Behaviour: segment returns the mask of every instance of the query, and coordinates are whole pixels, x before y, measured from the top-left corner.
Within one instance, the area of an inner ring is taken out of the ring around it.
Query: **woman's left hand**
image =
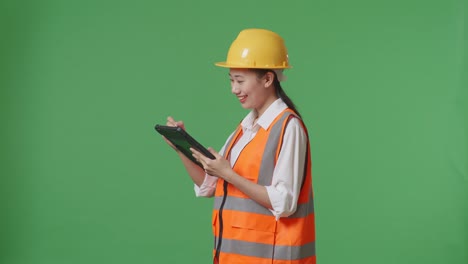
[[[227,160],[214,150],[211,148],[207,148],[215,157],[215,159],[211,159],[207,157],[195,149],[194,148],[190,148],[194,157],[202,164],[204,169],[207,174],[221,178],[225,179],[229,174],[232,170],[230,164]]]

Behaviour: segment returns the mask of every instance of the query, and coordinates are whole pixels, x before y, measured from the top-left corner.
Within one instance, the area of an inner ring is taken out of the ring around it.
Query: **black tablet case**
[[[201,164],[192,156],[192,152],[190,151],[190,147],[194,148],[203,154],[207,157],[211,159],[215,159],[214,155],[211,153],[202,145],[191,136],[183,129],[179,127],[167,126],[157,124],[154,129],[159,133],[164,136],[179,150],[188,158],[192,161],[199,166],[203,168],[202,164]]]

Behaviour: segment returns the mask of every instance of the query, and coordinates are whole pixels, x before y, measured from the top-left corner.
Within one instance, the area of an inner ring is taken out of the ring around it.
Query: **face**
[[[260,78],[258,77],[256,73],[248,69],[231,69],[229,74],[231,83],[231,90],[233,94],[237,97],[243,108],[248,109],[255,109],[261,113],[262,113],[263,108],[269,106],[270,101],[272,102],[276,100],[275,95],[274,88],[272,84],[271,75],[268,74]]]

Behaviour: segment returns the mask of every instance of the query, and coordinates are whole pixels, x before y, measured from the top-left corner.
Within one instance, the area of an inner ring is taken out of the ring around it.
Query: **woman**
[[[215,238],[214,251],[214,263],[228,264],[233,263],[301,263],[316,263],[315,252],[315,232],[311,170],[311,159],[308,135],[299,113],[290,99],[282,89],[280,82],[284,80],[283,70],[290,68],[287,51],[282,38],[272,31],[261,29],[247,29],[242,31],[231,45],[225,62],[216,63],[217,66],[229,68],[232,92],[238,99],[243,108],[252,110],[230,136],[219,153],[209,148],[216,159],[209,159],[196,150],[192,149],[193,156],[203,165],[204,170],[192,162],[181,153],[179,155],[187,171],[194,183],[197,196],[214,197],[213,230]],[[168,116],[167,125],[183,127],[183,123]]]

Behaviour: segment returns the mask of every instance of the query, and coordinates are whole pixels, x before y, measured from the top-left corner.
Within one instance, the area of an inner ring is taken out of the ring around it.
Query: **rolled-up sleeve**
[[[280,153],[273,174],[271,186],[266,186],[267,191],[272,207],[271,211],[277,220],[281,217],[286,217],[292,214],[296,211],[298,199],[304,175],[304,168],[307,149],[307,136],[303,128],[297,119],[293,118],[288,124],[286,128]]]
[[[198,197],[212,197],[214,194],[218,178],[216,177],[205,174],[205,178],[203,182],[199,187],[195,183],[194,185],[195,195]]]

